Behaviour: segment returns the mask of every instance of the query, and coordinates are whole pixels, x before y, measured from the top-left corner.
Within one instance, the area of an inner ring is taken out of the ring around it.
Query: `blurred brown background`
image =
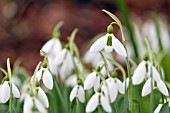
[[[43,58],[39,56],[39,51],[44,43],[51,38],[51,32],[56,23],[63,19],[65,23],[61,31],[62,37],[62,41],[66,42],[66,38],[71,32],[75,28],[80,28],[76,39],[78,46],[82,52],[84,48],[90,39],[97,34],[105,31],[106,27],[112,20],[101,11],[102,9],[106,9],[112,12],[120,17],[119,11],[116,6],[116,0],[12,0],[0,0],[0,66],[5,67],[6,65],[6,59],[9,57],[13,63],[19,57],[22,61],[22,65],[26,68],[29,73],[32,73],[34,68],[37,64]],[[170,19],[169,13],[170,9],[170,0],[126,0],[127,5],[130,13],[134,13],[142,18],[144,18],[151,11],[158,13],[165,14],[168,20]]]

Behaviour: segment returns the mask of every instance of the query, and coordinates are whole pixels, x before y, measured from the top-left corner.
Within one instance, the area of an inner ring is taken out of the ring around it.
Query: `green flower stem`
[[[12,92],[12,77],[10,65],[10,59],[8,57],[7,62],[7,70],[9,78],[10,84],[10,96],[9,109],[9,113],[12,113],[12,95],[13,97]]]
[[[109,78],[110,76],[110,75],[107,62],[106,59],[101,51],[100,50],[100,55],[101,55],[104,62],[104,65],[106,69],[106,71],[108,75]]]

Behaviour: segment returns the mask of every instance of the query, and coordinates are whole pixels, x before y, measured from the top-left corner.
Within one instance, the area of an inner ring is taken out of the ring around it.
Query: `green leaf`
[[[164,104],[163,103],[162,109],[161,107],[160,113],[170,113],[169,110],[169,102],[168,102]]]

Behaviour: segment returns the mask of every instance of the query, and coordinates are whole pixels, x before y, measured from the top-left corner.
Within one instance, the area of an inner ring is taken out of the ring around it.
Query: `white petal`
[[[74,75],[69,76],[66,80],[65,82],[66,86],[70,86],[74,87],[77,83],[77,75],[74,74]]]
[[[20,97],[20,93],[18,89],[15,84],[12,83],[12,92],[15,97],[18,98]]]
[[[65,49],[63,49],[56,57],[54,60],[54,64],[57,66],[63,63],[67,50]]]
[[[152,91],[151,86],[151,78],[149,78],[144,85],[142,89],[142,96],[146,96],[151,93],[151,89]]]
[[[156,81],[162,80],[160,78],[160,75],[154,66],[152,66],[152,71],[153,79]]]
[[[44,69],[45,68],[41,68],[41,69],[37,71],[35,76],[38,81],[40,81],[41,77],[42,77],[42,73]]]
[[[78,90],[78,85],[76,85],[72,90],[70,94],[70,101],[72,102],[75,97],[77,96]]]
[[[25,97],[25,99],[23,107],[23,113],[32,113],[33,103],[32,98],[27,94]]]
[[[159,104],[155,110],[154,113],[160,113],[160,111],[163,105],[161,104]]]
[[[47,109],[49,106],[48,98],[47,97],[44,91],[39,87],[38,94],[38,98],[43,104]]]
[[[107,46],[107,44],[104,48],[105,52],[108,53],[112,52],[113,48],[113,46]]]
[[[94,84],[94,87],[95,93],[99,87],[100,83],[100,76],[98,76],[97,75],[96,80]]]
[[[92,72],[94,73],[89,74],[85,80],[84,83],[84,89],[87,90],[93,87],[96,81],[96,72]]]
[[[111,111],[112,113],[112,110],[108,100],[107,99],[104,95],[101,95],[100,100],[102,106],[105,111],[110,113]]]
[[[47,54],[49,54],[52,46],[53,45],[53,41],[55,40],[51,39],[45,43],[41,50],[45,52]],[[42,55],[43,57],[43,53],[39,53]]]
[[[97,93],[93,95],[87,104],[86,108],[86,112],[93,112],[97,107],[99,103],[99,93]]]
[[[1,92],[2,90],[1,95],[2,96],[1,99],[2,103],[5,103],[9,100],[10,96],[10,89],[9,85],[7,81],[5,81],[2,86],[2,88]]]
[[[116,52],[123,57],[127,57],[127,54],[125,49],[121,42],[116,38],[115,37],[112,33],[112,45]]]
[[[62,48],[60,40],[57,38],[53,38],[54,41],[52,47],[51,54],[53,54],[55,56],[60,52]]]
[[[117,97],[118,93],[118,89],[115,83],[111,81],[108,83],[109,94],[110,96],[111,101],[110,99],[110,101],[111,103],[115,101]]]
[[[85,101],[85,92],[82,86],[79,86],[78,91],[78,98],[80,102],[84,103]]]
[[[102,91],[107,99],[107,100],[110,100],[110,98],[111,98],[111,102],[112,102],[112,100],[115,100],[115,99],[112,99],[109,94],[113,94],[111,91],[112,89],[109,90],[109,88],[107,88],[106,83],[102,85]],[[109,91],[110,91],[110,92]],[[111,93],[110,92],[111,92]],[[114,93],[115,94],[115,93]]]
[[[50,91],[53,87],[53,79],[51,73],[46,69],[44,73],[43,74],[43,82],[46,88],[50,89]]]
[[[100,38],[95,42],[94,42],[90,49],[90,52],[97,52],[102,50],[106,44],[107,38],[104,36]]]
[[[2,103],[1,98],[2,96],[1,95],[2,91],[0,90],[0,103]],[[2,84],[0,84],[0,89],[3,89],[2,88]]]
[[[161,80],[159,81],[157,81],[157,86],[161,93],[165,95],[165,96],[169,96],[167,87],[166,87],[165,83]]]
[[[138,66],[134,72],[132,79],[132,83],[135,85],[137,85],[141,83],[142,83],[143,79],[144,80],[146,72],[146,67],[145,66],[146,62],[144,61],[142,61]]]
[[[125,92],[123,85],[123,84],[120,80],[116,78],[116,84],[118,89],[121,94],[124,94]]]
[[[35,102],[35,105],[39,112],[42,113],[47,113],[47,112],[44,106],[38,99],[34,98]]]

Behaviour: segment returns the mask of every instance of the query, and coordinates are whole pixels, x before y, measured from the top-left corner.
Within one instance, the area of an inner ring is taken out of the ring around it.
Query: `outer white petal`
[[[74,70],[73,58],[70,52],[68,51],[66,55],[65,61],[64,62],[67,66],[68,71],[72,71],[73,68]]]
[[[2,103],[1,98],[2,96],[1,95],[2,91],[0,90],[0,103]],[[3,89],[2,88],[2,84],[0,84],[0,89]]]
[[[97,52],[102,50],[106,44],[107,40],[108,39],[104,36],[100,38],[95,42],[94,42],[90,49],[90,52]]]
[[[162,109],[163,104],[159,104],[155,110],[154,113],[160,113],[161,107]]]
[[[152,72],[153,78],[156,82],[157,81],[161,80],[160,75],[154,66],[152,66]]]
[[[142,89],[142,96],[146,96],[151,93],[151,78],[149,78],[144,85]]]
[[[53,79],[51,73],[46,69],[44,73],[43,74],[43,82],[46,88],[50,89],[50,91],[53,87]]]
[[[102,87],[102,91],[107,99],[108,101],[110,98],[110,94],[109,96],[110,91],[109,93],[109,88],[107,88],[106,84],[103,84]],[[112,103],[112,98],[111,101]],[[112,90],[111,88],[110,90]],[[111,94],[113,94],[112,92]]]
[[[52,46],[53,45],[53,41],[55,40],[51,39],[45,43],[41,50],[45,52],[47,54],[49,54]],[[42,55],[43,55],[43,53],[39,53]]]
[[[28,95],[26,95],[25,98],[23,109],[23,113],[32,113],[33,102],[31,97]]]
[[[141,83],[142,83],[143,79],[144,80],[146,72],[146,67],[145,66],[146,62],[144,61],[142,61],[138,66],[134,72],[132,79],[132,83],[135,85],[137,85]]]
[[[54,41],[53,42],[51,53],[52,54],[55,56],[60,52],[62,48],[60,40],[57,38],[53,38]]]
[[[57,66],[63,63],[67,50],[65,49],[64,49],[59,53],[58,54],[54,60],[54,64]]]
[[[80,102],[84,103],[85,101],[85,92],[82,86],[79,86],[78,91],[78,98]]]
[[[113,48],[113,46],[109,46],[105,45],[104,49],[106,53],[108,53],[112,52]]]
[[[44,69],[45,68],[41,68],[41,69],[37,71],[35,76],[38,81],[40,81],[41,77],[42,77],[42,73]]]
[[[76,85],[72,90],[70,94],[70,101],[72,102],[75,97],[77,96],[78,90],[78,85]]]
[[[105,111],[111,113],[112,111],[111,107],[108,100],[107,99],[104,95],[101,95],[100,100],[102,106]]]
[[[44,106],[38,99],[34,98],[35,102],[35,105],[39,112],[42,113],[47,113],[47,111]]]
[[[84,82],[84,89],[87,90],[93,87],[96,81],[96,72],[92,72],[92,73],[88,75]]]
[[[116,84],[112,81],[111,80],[108,84],[109,93],[110,101],[111,103],[115,101],[117,97],[118,93],[118,89]]]
[[[94,84],[94,91],[96,92],[100,84],[100,76],[98,76],[97,75],[96,80]]]
[[[70,76],[66,79],[65,84],[67,85],[65,86],[70,86],[74,87],[77,83],[77,75],[75,74]]]
[[[12,83],[12,92],[15,97],[18,98],[20,97],[20,93],[18,89],[15,84]]]
[[[157,84],[157,86],[161,93],[165,95],[165,96],[169,96],[167,87],[166,87],[165,83],[161,80],[156,82]]]
[[[93,95],[87,104],[86,108],[86,112],[93,112],[97,107],[99,103],[99,93],[97,93]]]
[[[1,95],[2,96],[1,99],[2,103],[5,103],[9,100],[10,96],[10,89],[9,85],[7,81],[5,81],[2,86],[2,88],[1,92],[2,90]]]
[[[123,57],[127,57],[127,54],[125,49],[121,42],[116,38],[115,37],[112,33],[112,45],[116,52]]]
[[[121,94],[124,94],[125,92],[123,85],[123,84],[120,80],[116,78],[116,83],[118,90]]]
[[[38,98],[43,104],[47,109],[49,106],[48,98],[47,97],[44,91],[39,87],[38,94]]]

